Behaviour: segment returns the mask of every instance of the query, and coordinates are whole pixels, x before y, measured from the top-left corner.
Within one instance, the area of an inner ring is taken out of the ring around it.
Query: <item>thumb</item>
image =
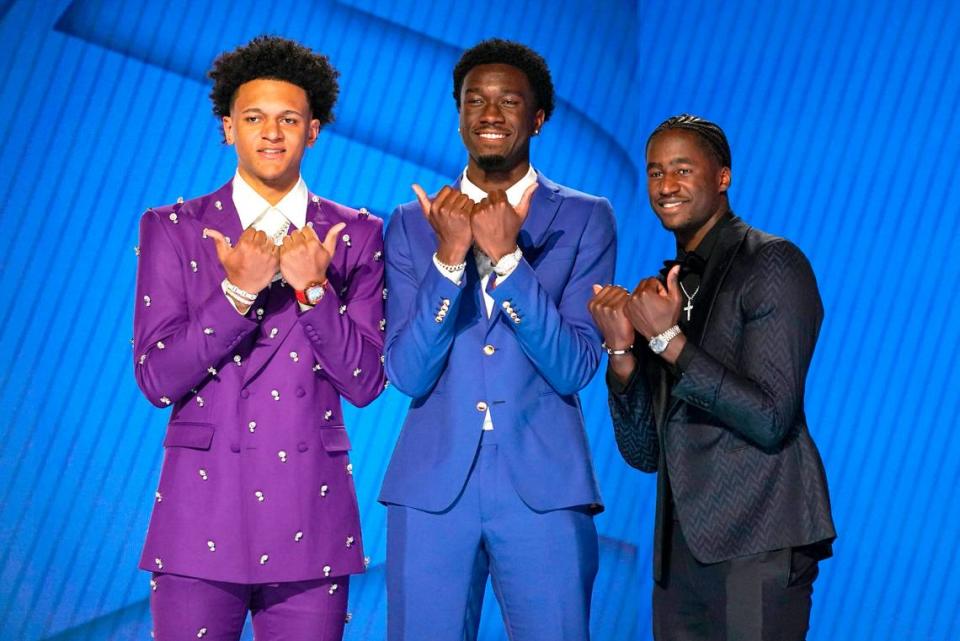
[[[667,294],[672,298],[679,298],[679,277],[680,265],[674,265],[667,274]]]
[[[592,287],[594,295],[598,294],[604,288],[598,284],[593,284]]]
[[[538,187],[538,183],[534,183],[525,190],[517,207],[515,210],[522,219],[524,220],[529,210],[530,203],[534,193]]]
[[[324,248],[330,256],[333,256],[336,248],[336,243],[339,232],[345,228],[347,224],[340,222],[329,229],[322,244]]]
[[[210,238],[214,239],[216,251],[218,258],[222,263],[231,250],[224,236],[218,231],[214,229],[204,228],[203,233],[204,238]]]
[[[418,201],[425,216],[429,215],[431,207],[431,203],[427,195],[423,189],[419,184],[413,183],[412,188],[416,195]]]

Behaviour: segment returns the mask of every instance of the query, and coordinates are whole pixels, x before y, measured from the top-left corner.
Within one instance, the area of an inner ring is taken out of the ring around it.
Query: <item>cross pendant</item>
[[[689,322],[691,321],[691,313],[693,309],[692,299],[688,299],[686,306],[682,308],[686,313],[686,321]]]

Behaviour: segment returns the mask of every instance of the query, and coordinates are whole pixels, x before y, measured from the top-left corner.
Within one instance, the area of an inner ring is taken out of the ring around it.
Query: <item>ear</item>
[[[234,138],[232,124],[232,118],[229,116],[223,116],[222,119],[222,124],[225,142],[229,145],[234,145]]]
[[[730,167],[724,167],[720,169],[719,176],[719,189],[720,193],[725,193],[729,189],[731,182],[732,177]]]
[[[538,135],[545,121],[545,113],[543,109],[538,109],[534,116],[533,131],[533,135]]]
[[[308,131],[308,135],[306,143],[306,147],[312,147],[316,141],[321,127],[319,119],[313,119],[309,122]]]

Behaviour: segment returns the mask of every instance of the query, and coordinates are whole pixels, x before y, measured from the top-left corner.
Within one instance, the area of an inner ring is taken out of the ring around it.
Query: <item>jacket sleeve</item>
[[[658,469],[660,452],[656,424],[652,392],[648,377],[642,369],[649,364],[644,356],[638,356],[637,368],[626,384],[621,384],[608,372],[607,378],[608,400],[617,446],[625,461],[632,466],[646,472],[654,472]]]
[[[514,331],[522,350],[553,389],[560,394],[573,394],[588,384],[599,366],[601,337],[590,316],[587,304],[592,295],[592,284],[606,284],[613,281],[616,258],[616,228],[612,209],[607,199],[597,199],[579,240],[573,268],[557,304],[542,287],[532,266],[524,258],[507,280],[493,290],[494,313],[506,314],[508,324]]]
[[[455,337],[455,323],[463,290],[463,282],[458,286],[444,276],[431,264],[421,278],[417,272],[401,206],[393,213],[387,227],[386,238],[386,278],[389,295],[387,301],[388,326],[385,357],[387,377],[399,391],[415,399],[424,396],[433,388],[442,372]]]
[[[256,321],[237,313],[219,287],[214,287],[197,305],[188,299],[188,274],[192,270],[167,227],[172,225],[151,209],[141,217],[139,254],[134,321],[134,368],[137,384],[150,402],[161,408],[181,399],[213,373],[208,371],[223,360],[257,325]]]
[[[698,346],[688,343],[685,349],[693,350],[692,358],[672,391],[673,395],[708,412],[747,440],[764,449],[775,449],[801,419],[806,376],[821,324],[823,311],[814,274],[803,253],[788,241],[778,240],[760,248],[744,287],[741,300],[742,347],[737,370],[727,367]]]
[[[359,259],[346,279],[344,295],[328,287],[323,299],[312,309],[300,315],[299,321],[312,345],[312,351],[331,383],[340,394],[355,406],[362,407],[373,401],[384,389],[384,372],[382,360],[384,341],[384,284],[382,222],[378,218],[370,217],[368,221],[375,225],[359,254]]]

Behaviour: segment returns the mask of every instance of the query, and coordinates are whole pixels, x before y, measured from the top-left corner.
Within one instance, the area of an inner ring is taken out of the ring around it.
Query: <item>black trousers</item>
[[[658,641],[804,641],[808,629],[814,582],[818,574],[818,558],[814,552],[801,548],[770,551],[713,564],[702,564],[693,557],[683,537],[679,522],[667,520],[670,532],[666,533],[664,581],[654,586],[653,601],[654,638]]]

